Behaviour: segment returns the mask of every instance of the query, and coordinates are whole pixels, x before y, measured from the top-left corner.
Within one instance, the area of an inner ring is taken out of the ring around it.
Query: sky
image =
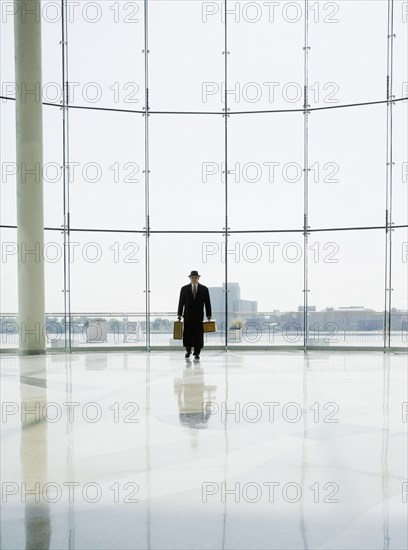
[[[228,2],[227,26],[228,42],[225,54],[222,2],[149,1],[149,127],[149,207],[151,234],[149,241],[151,310],[157,312],[175,312],[180,286],[187,283],[191,269],[198,269],[206,286],[222,286],[228,257],[228,281],[241,283],[241,298],[257,301],[259,311],[297,309],[303,302],[305,252],[302,231],[304,216],[304,114],[300,112],[255,113],[259,111],[302,109],[304,77],[304,2]],[[384,301],[384,230],[320,231],[316,230],[385,225],[387,105],[367,105],[311,112],[308,118],[308,206],[310,234],[307,247],[309,304],[319,308],[357,305],[382,310]],[[71,109],[69,119],[71,246],[71,306],[73,312],[142,312],[145,305],[145,114]],[[309,2],[308,103],[313,108],[386,100],[387,67],[387,1]],[[68,3],[68,75],[71,105],[143,111],[145,95],[143,2],[108,1]],[[46,311],[63,312],[62,163],[62,110],[57,106],[43,106],[44,168]],[[61,26],[59,2],[42,1],[43,101],[59,104],[61,97]],[[15,142],[15,103],[0,100],[1,225],[16,225]],[[393,224],[408,224],[408,101],[393,104]],[[397,0],[394,6],[394,97],[408,97],[408,3]],[[16,230],[1,229],[1,312],[17,312],[17,259]],[[15,96],[12,1],[0,0],[0,95]],[[393,307],[408,309],[408,230],[393,230]],[[230,232],[227,252],[222,232],[225,228],[225,173],[224,62],[228,62],[228,228]],[[89,232],[85,229],[135,231],[131,233]],[[174,111],[200,113],[176,115]],[[251,230],[275,231],[254,234]]]

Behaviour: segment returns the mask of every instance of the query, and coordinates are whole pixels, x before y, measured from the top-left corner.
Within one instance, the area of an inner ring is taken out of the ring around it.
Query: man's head
[[[198,273],[198,271],[192,270],[189,276],[190,280],[192,284],[197,284],[199,280],[200,276]]]

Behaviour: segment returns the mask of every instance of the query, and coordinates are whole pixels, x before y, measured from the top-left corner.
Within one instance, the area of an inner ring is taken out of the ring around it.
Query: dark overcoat
[[[211,304],[208,288],[198,282],[196,297],[193,297],[191,284],[186,285],[181,288],[178,309],[178,316],[184,316],[183,346],[188,347],[201,349],[204,345],[203,330],[204,306],[207,318],[212,316]]]

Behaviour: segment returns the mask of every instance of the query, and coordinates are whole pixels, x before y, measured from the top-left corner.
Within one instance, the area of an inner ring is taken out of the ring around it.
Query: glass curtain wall
[[[210,292],[219,332],[205,337],[207,347],[380,348],[407,348],[408,332],[408,13],[403,0],[312,2],[252,2],[184,0],[74,3],[41,1],[43,56],[41,98],[43,102],[47,346],[71,349],[127,347],[150,349],[181,345],[171,337],[181,286],[189,282],[188,273],[197,268]],[[0,31],[1,247],[2,277],[1,324],[3,349],[16,348],[17,282],[14,47],[13,22],[13,0],[3,0]]]

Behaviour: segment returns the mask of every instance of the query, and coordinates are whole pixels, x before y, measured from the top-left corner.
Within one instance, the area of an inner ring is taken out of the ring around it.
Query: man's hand
[[[178,321],[181,321],[181,318],[183,317],[179,316],[177,317]]]
[[[207,317],[207,320],[210,321],[211,319],[211,317]]]

